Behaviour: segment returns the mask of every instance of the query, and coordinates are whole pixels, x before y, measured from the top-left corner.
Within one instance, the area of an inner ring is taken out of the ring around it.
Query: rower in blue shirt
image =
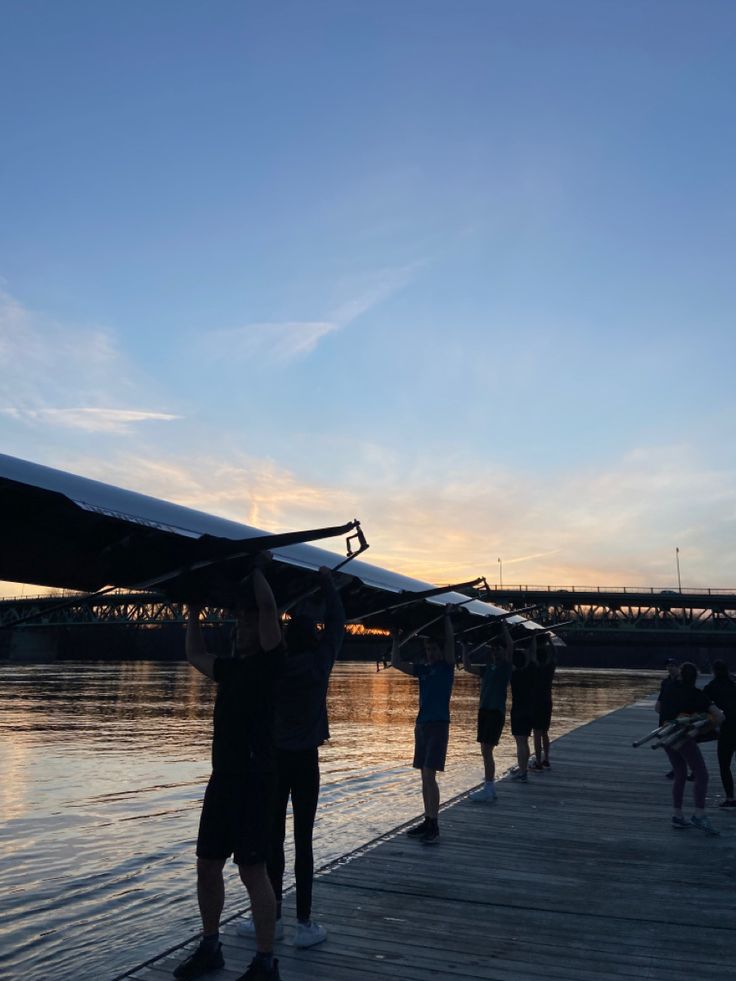
[[[432,636],[424,638],[425,663],[415,664],[401,660],[401,651],[397,634],[393,635],[391,666],[419,680],[419,709],[415,726],[415,746],[413,767],[421,771],[422,791],[425,812],[423,821],[407,832],[410,837],[416,837],[424,844],[436,844],[439,840],[438,814],[440,799],[437,772],[444,771],[449,737],[450,712],[449,707],[454,678],[455,658],[454,636],[449,609],[444,616],[444,642]]]

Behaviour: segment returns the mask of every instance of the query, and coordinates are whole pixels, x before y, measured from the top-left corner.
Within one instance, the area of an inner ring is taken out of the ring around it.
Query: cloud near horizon
[[[462,581],[484,573],[491,583],[498,581],[498,556],[503,560],[505,584],[636,586],[671,587],[675,582],[674,548],[679,545],[683,586],[735,587],[736,484],[731,473],[696,468],[697,456],[682,446],[664,450],[631,452],[604,473],[582,472],[543,479],[509,471],[455,471],[451,482],[431,473],[406,474],[338,487],[301,480],[299,475],[272,460],[240,456],[224,464],[205,455],[185,459],[174,456],[119,454],[106,461],[81,457],[55,460],[53,465],[270,531],[329,525],[360,516],[371,548],[366,561],[438,584]],[[343,544],[336,540],[325,545],[338,552]]]

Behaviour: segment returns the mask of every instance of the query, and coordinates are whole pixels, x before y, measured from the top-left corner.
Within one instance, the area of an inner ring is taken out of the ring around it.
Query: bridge
[[[664,647],[676,656],[705,662],[710,658],[736,651],[736,589],[694,589],[676,590],[645,587],[498,585],[482,598],[508,610],[537,606],[530,616],[543,625],[567,623],[559,632],[570,649],[562,659],[574,664],[627,664],[633,666],[661,664]],[[183,606],[151,593],[134,593],[122,590],[93,597],[80,593],[16,597],[0,601],[0,656],[22,659],[44,658],[50,649],[60,656],[156,657],[181,655],[181,627],[184,622]],[[211,607],[204,612],[218,644],[226,644],[232,620],[227,610]],[[367,643],[351,646],[350,656],[369,655]]]
[[[545,623],[573,621],[564,631],[593,630],[689,631],[695,633],[732,631],[736,637],[736,589],[688,589],[680,590],[639,587],[500,585],[490,587],[489,602],[511,609],[521,609],[539,603],[540,611],[531,614],[535,620]]]
[[[505,609],[520,609],[536,605],[540,608],[530,615],[543,625],[572,620],[564,631],[582,629],[623,629],[707,632],[736,631],[736,589],[685,589],[681,591],[651,587],[564,586],[536,585],[491,586],[483,598]],[[0,627],[7,628],[30,617],[23,629],[94,625],[151,626],[186,622],[182,605],[162,598],[159,594],[118,590],[91,599],[86,593],[47,594],[0,599]],[[208,607],[206,617],[209,622],[234,622],[223,608]]]

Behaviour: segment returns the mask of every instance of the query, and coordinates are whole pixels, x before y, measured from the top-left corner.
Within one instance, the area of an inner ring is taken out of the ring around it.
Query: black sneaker
[[[687,776],[687,781],[690,782],[694,781],[695,777],[694,773],[690,772]]]
[[[439,843],[440,836],[438,822],[435,820],[429,820],[427,823],[427,827],[420,840],[423,845],[430,845]]]
[[[543,760],[542,765],[545,769],[547,769],[551,768],[551,763],[547,760]]]
[[[255,957],[252,961],[245,973],[240,976],[236,981],[280,981],[280,976],[278,966],[278,960],[274,959],[270,970],[265,967],[262,961]]]
[[[424,835],[427,830],[429,822],[429,819],[425,817],[421,823],[409,829],[406,833],[408,837],[420,837]]]
[[[198,978],[210,972],[223,968],[225,963],[220,942],[213,946],[202,942],[193,953],[174,969],[173,973],[174,977],[188,981]]]

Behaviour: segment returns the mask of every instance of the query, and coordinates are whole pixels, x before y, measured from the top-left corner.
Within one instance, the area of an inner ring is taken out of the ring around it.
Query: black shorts
[[[513,736],[528,737],[530,736],[533,728],[531,710],[525,710],[522,712],[514,712],[513,706],[510,714],[511,724],[511,731]]]
[[[477,731],[477,741],[494,747],[498,745],[505,722],[505,713],[495,709],[489,709],[479,708],[478,712]]]
[[[415,726],[415,749],[413,763],[413,767],[420,769],[425,768],[440,771],[444,770],[449,739],[449,722],[417,722]]]
[[[552,701],[535,706],[532,713],[532,723],[533,729],[545,731],[549,730],[551,722],[552,710]]]
[[[232,854],[236,865],[255,865],[266,861],[267,856],[270,821],[270,811],[273,788],[273,777],[269,774],[251,774],[237,775],[213,773],[206,788],[200,820],[196,852],[198,858],[224,861]]]

